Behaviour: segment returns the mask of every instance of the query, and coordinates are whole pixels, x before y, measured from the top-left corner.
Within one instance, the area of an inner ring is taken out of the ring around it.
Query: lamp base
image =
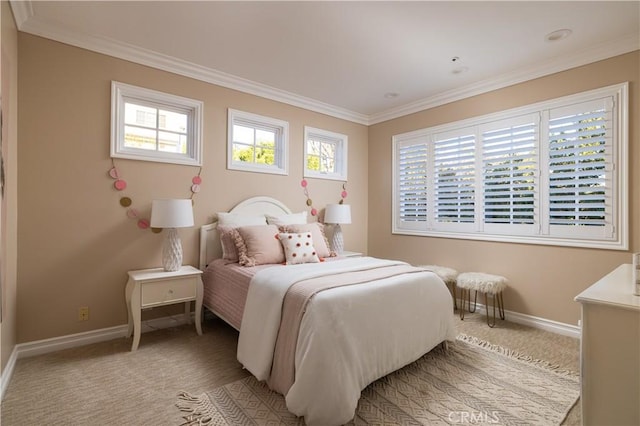
[[[183,256],[181,242],[176,228],[169,228],[164,230],[168,232],[167,234],[163,248],[162,264],[165,271],[178,271],[182,265]]]
[[[344,250],[344,244],[342,232],[341,228],[339,224],[335,224],[333,227],[333,232],[330,243],[332,249],[337,255],[341,255]]]

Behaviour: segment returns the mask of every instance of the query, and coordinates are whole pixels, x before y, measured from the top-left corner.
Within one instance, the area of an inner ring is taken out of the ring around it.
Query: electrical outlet
[[[87,321],[89,318],[89,308],[87,307],[80,307],[78,310],[78,321]]]

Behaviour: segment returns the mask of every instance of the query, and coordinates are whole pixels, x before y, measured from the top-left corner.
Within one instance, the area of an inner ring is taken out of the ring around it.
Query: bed
[[[432,272],[397,261],[370,257],[348,258],[332,257],[320,262],[289,264],[262,262],[252,265],[241,249],[240,262],[250,266],[243,266],[227,258],[226,234],[231,227],[234,237],[251,244],[252,232],[273,232],[273,220],[280,232],[263,244],[283,243],[286,262],[297,262],[289,250],[285,237],[311,238],[319,254],[325,250],[315,229],[323,225],[296,225],[306,213],[294,213],[282,203],[269,197],[254,197],[240,203],[229,212],[219,213],[216,222],[201,227],[200,252],[200,267],[204,272],[204,306],[239,331],[238,360],[256,377],[284,396],[288,410],[304,419],[308,425],[344,424],[353,418],[361,392],[370,383],[416,360],[442,342],[455,339],[452,299],[446,285]],[[229,221],[239,220],[238,225],[229,227]],[[270,218],[262,224],[259,217]],[[297,223],[289,226],[287,220]]]

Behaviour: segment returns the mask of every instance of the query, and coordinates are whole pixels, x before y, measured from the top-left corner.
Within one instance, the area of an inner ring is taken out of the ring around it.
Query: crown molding
[[[640,49],[640,36],[632,34],[617,40],[603,43],[568,56],[551,60],[533,67],[521,69],[492,78],[451,90],[385,111],[369,116],[369,125],[372,125],[418,112],[470,97],[478,95],[563,71],[634,51]]]
[[[16,25],[17,29],[22,31],[23,25],[26,21],[33,17],[34,15],[32,4],[30,0],[21,1],[15,0],[11,0],[9,1]]]
[[[188,77],[227,88],[236,90],[338,118],[364,125],[368,125],[368,116],[310,98],[302,96],[263,84],[182,60],[147,49],[142,48],[105,37],[98,37],[70,30],[38,18],[37,16],[29,15],[22,3],[13,1],[20,5],[20,15],[22,19],[18,27],[21,31],[77,47],[169,72]]]
[[[10,0],[17,28],[21,31],[92,51],[235,90],[364,125],[372,125],[418,112],[463,99],[573,68],[627,53],[640,49],[640,38],[635,33],[617,40],[597,45],[569,56],[563,56],[535,66],[518,70],[468,85],[436,94],[398,107],[370,115],[360,113],[266,85],[149,50],[104,37],[97,37],[73,31],[40,19],[34,15],[31,1]]]

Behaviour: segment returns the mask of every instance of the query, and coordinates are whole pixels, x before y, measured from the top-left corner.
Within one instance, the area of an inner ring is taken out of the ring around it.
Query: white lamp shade
[[[351,224],[351,214],[350,205],[342,204],[328,204],[325,209],[324,223],[331,224]]]
[[[152,207],[150,226],[154,228],[171,228],[190,227],[194,225],[192,202],[190,199],[164,199],[160,200],[153,200]]]

